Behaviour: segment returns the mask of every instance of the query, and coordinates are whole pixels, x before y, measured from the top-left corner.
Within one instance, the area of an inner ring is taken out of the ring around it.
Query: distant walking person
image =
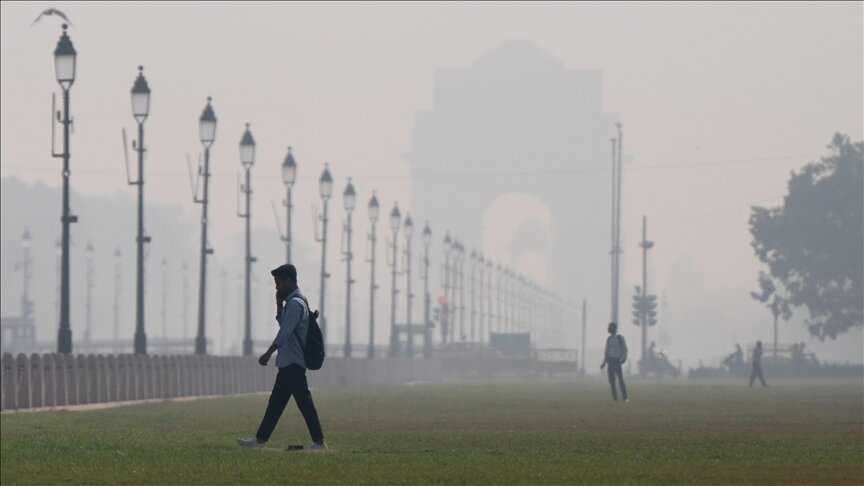
[[[603,369],[608,363],[608,377],[611,389],[613,400],[617,401],[618,397],[616,387],[616,377],[620,386],[622,398],[625,402],[629,402],[625,383],[623,378],[622,365],[627,361],[627,347],[623,336],[617,334],[617,325],[614,321],[608,324],[608,332],[610,335],[607,339],[605,348],[604,359],[600,369]]]
[[[304,347],[306,346],[309,318],[308,300],[299,292],[296,267],[287,263],[271,271],[276,287],[276,318],[279,323],[279,332],[268,350],[259,357],[259,364],[266,366],[273,352],[278,349],[276,365],[279,369],[264,416],[255,437],[237,439],[239,444],[246,447],[260,447],[268,441],[288,401],[293,396],[305,421],[313,442],[311,449],[326,449],[324,438],[318,415],[309,390],[306,378],[306,364],[304,360]]]
[[[761,341],[757,341],[752,356],[752,370],[750,378],[749,386],[752,387],[755,380],[758,377],[763,387],[768,387],[765,380],[762,365],[763,346]]]

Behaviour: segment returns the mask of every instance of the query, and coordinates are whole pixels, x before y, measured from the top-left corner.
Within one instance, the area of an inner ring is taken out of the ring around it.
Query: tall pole
[[[286,235],[285,239],[286,257],[286,263],[292,263],[292,213],[293,209],[292,192],[292,185],[286,185],[286,197],[285,201],[286,211]]]
[[[351,289],[353,284],[352,273],[352,262],[353,258],[352,245],[352,211],[348,210],[346,216],[346,249],[345,253],[346,265],[346,311],[345,316],[346,322],[344,352],[344,356],[350,359],[352,350],[351,341]]]
[[[195,344],[195,355],[207,355],[206,326],[207,276],[207,256],[213,252],[208,243],[208,215],[209,193],[209,176],[210,147],[208,144],[204,151],[203,184],[203,192],[202,197],[199,201],[202,206],[201,221],[200,257],[199,274],[198,313],[198,323]],[[247,257],[248,253],[248,218],[247,220]],[[247,195],[247,212],[248,210],[248,193]],[[248,182],[248,169],[247,171],[247,184]],[[208,97],[208,108],[210,102]]]
[[[377,240],[376,233],[376,222],[372,221],[369,233],[370,249],[371,254],[369,259],[370,267],[370,297],[369,320],[369,340],[367,354],[367,358],[374,358],[375,354],[375,294],[377,289],[376,278],[376,269],[375,264],[377,248],[376,247]]]
[[[70,126],[69,107],[70,103],[69,88],[64,88],[63,93],[63,151],[62,155],[63,163],[62,217],[61,256],[61,284],[60,317],[58,336],[58,353],[65,354],[72,354],[72,334],[71,330],[69,301],[70,291],[70,224],[77,221],[77,217],[70,214],[69,193],[70,171],[69,167],[70,153]]]
[[[450,256],[452,253],[452,242],[448,231],[443,241],[444,260],[443,267],[443,288],[444,302],[441,307],[440,317],[441,321],[442,343],[447,344],[451,336],[450,321],[450,308],[451,304],[450,295]]]
[[[136,182],[138,203],[137,212],[138,219],[136,245],[136,324],[134,340],[134,354],[147,354],[147,339],[145,331],[144,272],[144,244],[150,240],[144,233],[144,198],[143,194],[144,186],[144,175],[143,171],[145,150],[144,141],[143,119],[138,124],[138,137],[136,149],[138,153],[138,178]]]
[[[391,268],[391,322],[390,345],[389,353],[391,357],[395,357],[400,354],[399,343],[400,342],[396,324],[396,310],[398,289],[397,288],[398,252],[398,233],[401,216],[399,213],[398,206],[395,206],[391,212],[391,227],[392,231],[391,258],[390,264]]]
[[[622,160],[622,143],[623,139],[622,126],[620,122],[616,123],[617,133],[617,147],[616,196],[617,200],[616,205],[616,228],[615,257],[616,261],[615,268],[615,322],[618,322],[620,298],[621,260],[622,249],[621,242],[622,196],[622,175],[623,171]]]
[[[647,303],[647,256],[648,250],[652,248],[654,243],[651,241],[647,240],[647,217],[643,215],[642,228],[642,240],[639,245],[642,249],[642,276],[641,299],[643,303]],[[644,362],[647,348],[646,344],[647,340],[647,328],[649,324],[649,320],[648,309],[646,308],[640,314],[640,318],[641,336],[642,340],[641,345],[641,353],[642,361]]]
[[[424,357],[428,358],[431,357],[432,344],[430,311],[431,305],[431,298],[429,286],[430,251],[431,233],[427,222],[424,231],[424,251],[423,262],[424,270],[423,274],[424,290]]]
[[[251,247],[251,196],[252,192],[251,181],[251,169],[254,164],[256,144],[250,129],[250,124],[246,123],[244,132],[239,144],[239,150],[240,160],[245,172],[245,184],[240,188],[245,196],[245,211],[241,214],[238,210],[238,217],[245,219],[245,254],[244,265],[245,269],[244,286],[244,327],[243,356],[251,356],[253,352],[252,331],[251,327],[252,315],[251,292],[251,268],[256,259],[252,254]]]
[[[646,216],[643,215],[642,228],[642,241],[640,245],[642,248],[642,300],[645,303],[647,294],[647,253],[648,249],[647,240],[647,223]],[[647,312],[643,312],[641,318],[640,326],[641,328],[641,358],[644,363],[645,358],[646,348]]]
[[[296,182],[297,166],[296,160],[294,159],[291,146],[289,146],[281,168],[282,172],[282,179],[286,189],[286,195],[283,204],[286,208],[286,234],[282,238],[285,244],[286,257],[285,259],[288,264],[292,263],[292,247],[293,243],[292,236],[292,227],[293,205],[292,196],[293,186]]]
[[[326,343],[327,329],[327,323],[325,315],[326,285],[326,280],[328,276],[326,270],[326,256],[327,238],[328,216],[328,199],[324,199],[323,203],[321,219],[323,227],[322,229],[321,248],[320,281],[319,308],[322,331]]]
[[[251,252],[251,174],[250,176],[251,167],[246,167],[245,172],[245,184],[244,188],[245,200],[245,212],[243,216],[245,220],[245,257],[244,262],[245,266],[244,287],[244,330],[243,353],[244,357],[253,355],[253,348],[251,332],[251,266],[253,259]]]
[[[618,317],[617,314],[618,308],[616,300],[616,278],[617,272],[616,268],[617,244],[617,176],[616,139],[611,137],[612,161],[611,192],[611,226],[610,273],[610,322],[617,322]]]
[[[407,353],[409,358],[414,358],[414,342],[413,319],[412,313],[413,307],[412,272],[412,256],[411,252],[412,234],[408,228],[410,220],[410,216],[406,214],[405,249],[405,263],[406,285],[406,329],[408,330],[407,339]]]

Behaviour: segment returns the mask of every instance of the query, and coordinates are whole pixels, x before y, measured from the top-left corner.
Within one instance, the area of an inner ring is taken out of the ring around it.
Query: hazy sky
[[[198,154],[197,121],[207,95],[212,95],[219,125],[213,160],[214,238],[224,238],[242,230],[242,221],[234,216],[234,173],[240,168],[237,146],[245,123],[250,121],[258,146],[255,180],[255,225],[273,228],[270,201],[279,201],[283,191],[278,172],[287,145],[293,145],[299,165],[297,228],[311,232],[311,207],[323,162],[330,160],[340,193],[346,177],[353,176],[363,203],[375,187],[387,208],[394,199],[408,201],[412,188],[403,154],[411,150],[414,113],[431,107],[435,69],[467,66],[484,53],[511,39],[531,40],[570,68],[602,70],[605,111],[619,114],[625,126],[625,150],[632,158],[625,181],[626,279],[638,277],[636,242],[641,214],[649,214],[652,237],[658,242],[652,257],[658,286],[668,289],[670,306],[698,311],[691,301],[709,292],[707,309],[744,307],[750,316],[759,308],[745,296],[755,285],[756,266],[746,230],[750,204],[779,204],[789,171],[820,155],[836,130],[862,139],[863,43],[861,2],[729,4],[592,3],[332,4],[203,3],[129,4],[63,2],[60,6],[74,22],[69,32],[79,53],[78,76],[71,95],[76,132],[72,141],[73,188],[84,193],[125,192],[120,127],[133,128],[128,92],[141,63],[153,92],[151,116],[147,123],[147,198],[198,213],[190,201],[184,154]],[[56,17],[29,25],[41,10],[57,3],[2,3],[2,118],[0,165],[2,175],[60,185],[59,160],[49,158],[49,93],[56,91],[52,55],[60,30]],[[752,338],[752,323],[736,323],[730,331],[738,338]],[[593,307],[606,310],[607,301]]]

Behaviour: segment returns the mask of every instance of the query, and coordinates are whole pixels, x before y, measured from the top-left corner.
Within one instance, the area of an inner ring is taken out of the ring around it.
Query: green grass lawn
[[[605,385],[587,382],[574,384],[520,383],[409,386],[362,391],[321,390],[314,393],[331,451],[324,453],[239,449],[234,438],[255,433],[268,397],[259,395],[133,406],[86,412],[45,412],[2,414],[1,484],[160,484],[169,485],[263,483],[278,484],[611,484],[632,483],[864,484],[864,429],[862,425],[862,385],[851,383],[780,385],[767,389],[752,389],[736,384],[632,384],[630,404],[612,403]],[[309,442],[304,423],[292,400],[271,441],[272,448]]]

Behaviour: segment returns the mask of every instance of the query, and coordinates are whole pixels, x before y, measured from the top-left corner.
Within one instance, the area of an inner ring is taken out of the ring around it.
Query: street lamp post
[[[411,265],[412,261],[411,246],[414,226],[411,216],[406,212],[404,223],[405,249],[405,263],[406,285],[406,318],[407,340],[407,351],[409,358],[414,358],[414,338],[412,312],[413,304],[413,297],[411,276]]]
[[[352,278],[352,262],[353,258],[352,245],[352,213],[356,205],[356,194],[355,189],[349,177],[348,183],[343,193],[343,205],[346,212],[346,222],[344,227],[345,233],[343,253],[346,261],[346,308],[345,319],[346,327],[345,332],[344,355],[346,358],[350,358],[352,349],[351,342],[351,289],[354,282]]]
[[[376,245],[377,241],[376,226],[380,212],[380,204],[374,191],[368,203],[368,215],[370,222],[370,228],[368,237],[370,244],[370,256],[368,260],[370,264],[370,296],[369,331],[369,341],[367,355],[368,358],[374,358],[375,352],[375,295],[377,288],[375,277],[376,273],[375,263],[376,255]]]
[[[292,231],[292,211],[293,207],[292,200],[292,192],[293,186],[296,180],[297,166],[296,161],[292,153],[292,149],[289,145],[288,150],[282,165],[282,176],[283,182],[286,188],[286,196],[283,204],[286,208],[286,235],[282,238],[286,246],[286,263],[291,263]]]
[[[138,135],[137,144],[133,144],[138,154],[138,178],[131,184],[137,186],[138,191],[138,207],[137,214],[138,218],[136,246],[136,325],[134,339],[134,354],[147,354],[147,340],[145,330],[145,307],[144,296],[145,292],[144,271],[144,244],[150,242],[150,237],[144,235],[144,200],[143,196],[144,182],[144,154],[145,150],[144,137],[144,123],[149,116],[150,96],[150,90],[147,82],[143,74],[143,66],[138,66],[138,74],[131,91],[132,112],[138,126]]]
[[[56,78],[63,91],[63,116],[60,122],[63,126],[63,152],[58,154],[54,152],[52,127],[52,157],[63,159],[63,169],[62,173],[63,181],[62,206],[61,273],[60,319],[58,333],[58,353],[68,354],[72,353],[72,337],[70,319],[70,224],[77,222],[77,216],[71,214],[69,205],[70,151],[70,127],[72,120],[69,115],[69,91],[75,79],[77,53],[71,41],[66,32],[68,25],[62,24],[63,32],[54,51],[55,70]],[[60,117],[59,112],[55,116]]]
[[[193,195],[193,202],[202,204],[199,278],[198,313],[198,328],[195,343],[195,354],[202,355],[207,354],[206,329],[206,288],[207,256],[213,253],[213,249],[209,247],[208,234],[209,173],[210,149],[215,140],[217,124],[217,119],[211,105],[212,98],[208,96],[206,105],[199,119],[199,135],[200,141],[204,148],[204,160],[203,175],[204,181],[202,198],[198,199],[197,194]]]
[[[245,212],[241,213],[238,210],[238,216],[245,219],[245,291],[243,356],[249,356],[253,355],[253,346],[251,332],[251,264],[257,260],[251,254],[251,169],[254,164],[256,145],[248,123],[239,145],[240,159],[245,171],[245,184],[240,187],[245,196]]]
[[[459,313],[459,325],[460,341],[464,343],[467,339],[465,327],[465,273],[464,269],[465,249],[461,241],[455,242],[456,248],[456,277],[458,292],[458,299],[459,305],[458,309]]]
[[[327,324],[325,308],[326,286],[326,280],[329,276],[326,270],[326,253],[327,237],[328,215],[328,204],[329,200],[332,195],[333,185],[333,179],[329,169],[329,164],[325,163],[325,167],[319,179],[319,194],[322,200],[322,212],[319,218],[322,224],[322,236],[318,241],[322,243],[321,252],[320,287],[319,306],[320,319],[323,337],[326,345],[327,331]]]
[[[430,315],[431,297],[429,287],[430,250],[432,235],[431,229],[427,221],[422,232],[424,248],[423,267],[423,273],[422,277],[424,282],[424,357],[431,358],[432,341],[431,331],[432,325]]]
[[[448,344],[451,335],[450,322],[451,324],[450,315],[451,301],[450,288],[452,241],[448,230],[443,241],[444,258],[443,275],[443,285],[444,301],[440,312],[442,339],[443,344]]]
[[[390,213],[390,223],[392,234],[392,238],[390,259],[389,263],[391,267],[391,324],[390,347],[389,353],[391,357],[395,357],[399,355],[399,338],[396,325],[396,298],[398,293],[397,286],[398,248],[398,234],[401,223],[401,213],[396,203]]]

